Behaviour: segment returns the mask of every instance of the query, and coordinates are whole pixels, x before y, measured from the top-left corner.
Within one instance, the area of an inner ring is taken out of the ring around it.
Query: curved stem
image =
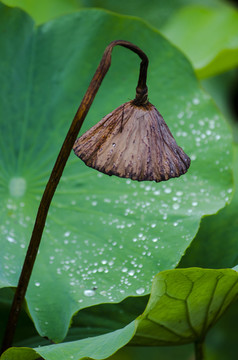
[[[31,238],[20,276],[14,298],[12,304],[2,346],[2,352],[11,346],[13,339],[20,311],[26,292],[37,254],[42,236],[49,208],[54,194],[79,131],[99,88],[111,64],[111,53],[114,46],[119,45],[127,48],[136,53],[142,60],[140,67],[140,72],[135,102],[143,104],[145,100],[145,95],[147,92],[146,79],[148,63],[148,58],[140,48],[129,42],[121,40],[117,40],[110,43],[105,50],[102,59],[88,88],[75,116],[70,127],[60,151],[43,194],[38,210]]]

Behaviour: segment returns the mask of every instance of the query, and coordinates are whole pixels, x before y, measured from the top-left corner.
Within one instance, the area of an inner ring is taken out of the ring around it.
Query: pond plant
[[[42,197],[25,260],[14,297],[3,344],[3,351],[10,347],[12,343],[16,324],[25,295],[40,244],[50,204],[79,131],[103,79],[109,68],[111,61],[111,52],[114,46],[118,45],[126,47],[138,54],[142,59],[138,84],[136,90],[136,98],[131,102],[120,108],[119,114],[115,115],[110,114],[110,124],[103,120],[103,124],[99,126],[99,136],[95,135],[94,129],[86,135],[86,141],[79,138],[74,147],[76,154],[83,154],[85,158],[97,168],[98,158],[103,151],[100,170],[106,173],[141,181],[146,180],[162,181],[173,177],[177,177],[186,172],[190,164],[190,159],[177,145],[162,117],[154,107],[147,100],[148,91],[146,83],[148,62],[146,55],[136,46],[128,42],[119,40],[111,43],[107,48],[86,93],[74,118],[63,144],[54,166]],[[131,119],[136,123],[129,131],[123,129]],[[117,148],[114,155],[112,151],[117,142]],[[110,148],[108,152],[108,143]]]
[[[84,358],[105,359],[127,345],[148,346],[173,346],[194,343],[196,360],[205,359],[204,344],[208,332],[237,297],[238,291],[238,277],[235,266],[236,260],[228,264],[226,269],[198,267],[196,263],[186,266],[185,253],[197,233],[202,216],[214,214],[231,200],[233,188],[232,173],[233,146],[230,129],[208,94],[202,90],[187,59],[161,35],[139,20],[95,9],[83,10],[37,26],[28,15],[18,9],[11,9],[0,3],[1,34],[8,33],[7,38],[1,36],[0,45],[3,54],[0,65],[2,83],[0,115],[1,135],[1,182],[2,211],[1,236],[2,242],[0,288],[16,288],[13,298],[10,292],[2,292],[2,304],[8,304],[1,325],[4,330],[1,359],[80,359]],[[118,106],[121,100],[128,97],[138,75],[135,57],[127,49],[137,54],[141,60],[135,98]],[[30,318],[28,344],[21,331],[22,323],[20,312],[22,305]],[[67,132],[67,122],[77,103],[79,93],[83,99]],[[100,63],[84,96],[84,92],[99,57],[108,43]],[[115,50],[110,75],[103,80],[110,67],[112,49],[117,45],[126,49]],[[71,149],[84,161],[79,163]],[[152,103],[158,106],[167,123]],[[95,124],[104,113],[112,111]],[[81,127],[84,133],[76,140]],[[62,146],[54,164],[54,160],[63,140]],[[148,57],[151,65],[147,76]],[[90,27],[92,21],[98,26]],[[120,37],[128,40],[113,40]],[[150,91],[148,96],[147,78]]]

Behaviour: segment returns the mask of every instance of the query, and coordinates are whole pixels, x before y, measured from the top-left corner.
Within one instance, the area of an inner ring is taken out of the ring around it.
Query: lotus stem
[[[195,360],[203,360],[205,359],[204,350],[204,340],[199,340],[194,343],[195,351]]]

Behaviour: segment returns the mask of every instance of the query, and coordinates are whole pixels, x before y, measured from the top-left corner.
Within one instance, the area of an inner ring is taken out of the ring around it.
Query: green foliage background
[[[237,192],[233,197],[232,202],[217,214],[204,218],[198,231],[201,216],[215,213],[231,200],[232,188],[231,168],[237,169],[237,149],[232,163],[232,139],[229,127],[201,86],[209,91],[228,120],[236,140],[236,123],[227,99],[237,73],[232,69],[238,64],[238,42],[237,11],[225,3],[216,1],[189,3],[185,1],[173,2],[152,1],[148,7],[144,2],[88,1],[9,1],[3,1],[8,5],[21,7],[33,16],[39,24],[66,13],[74,13],[36,28],[30,18],[19,11],[0,7],[1,30],[7,29],[7,36],[1,37],[1,46],[6,56],[1,64],[2,101],[1,112],[2,137],[1,142],[1,225],[3,245],[0,282],[2,287],[16,285],[39,199],[63,137],[107,43],[116,38],[124,38],[142,47],[150,58],[149,88],[151,102],[158,106],[179,143],[190,155],[193,161],[189,174],[164,184],[138,184],[95,174],[72,156],[67,167],[53,203],[41,249],[27,295],[27,309],[39,333],[57,341],[65,338],[72,315],[80,309],[91,307],[80,311],[74,319],[66,340],[75,342],[45,347],[37,352],[46,359],[67,358],[79,359],[85,356],[106,358],[129,342],[152,345],[161,344],[161,339],[153,343],[153,334],[159,330],[146,323],[142,314],[149,299],[144,295],[150,293],[151,279],[158,272],[179,266],[184,268],[197,266],[214,269],[231,268],[237,265]],[[123,49],[115,49],[112,66],[95,101],[83,130],[95,123],[104,115],[133,95],[138,71],[132,63],[134,56]],[[238,316],[234,305],[211,332],[207,339],[208,359],[231,359],[236,350],[236,340],[230,318]],[[16,345],[33,347],[48,343],[38,335],[29,319],[23,313],[16,339]],[[146,349],[146,356],[166,358],[189,358],[192,351],[190,344],[182,347]],[[157,28],[187,56],[195,70],[197,77],[204,80],[199,84],[187,59],[155,30],[141,20],[97,10],[77,10],[86,7],[99,7],[122,13],[141,17]],[[226,290],[223,285],[215,297],[215,302],[230,299],[222,311],[236,298],[236,286],[229,287],[229,279],[236,279],[236,272],[227,269]],[[4,354],[2,359],[34,359],[38,356],[34,350],[13,348]],[[162,301],[151,308],[158,296],[164,298],[157,284],[146,309],[151,317],[154,311],[164,312],[166,324],[172,327],[166,310],[161,311]],[[1,321],[3,330],[12,294],[9,289],[1,289]],[[115,359],[145,356],[141,348],[137,354],[135,348],[116,353]],[[203,325],[201,312],[195,307],[190,316],[199,315],[199,326],[204,332],[208,327]],[[208,275],[199,293],[214,286]],[[114,304],[129,296],[137,296],[136,301],[126,300],[119,305]],[[179,331],[193,341],[193,335],[187,333],[184,326]],[[172,283],[176,285],[176,270],[172,270]],[[30,184],[23,199],[25,180]],[[79,279],[86,270],[87,274],[82,285]],[[78,258],[86,260],[85,265],[78,266]],[[128,71],[123,79],[120,75],[126,67]],[[179,306],[175,319],[183,312]],[[179,298],[179,290],[172,286],[173,290]],[[100,335],[87,341],[84,337]],[[91,292],[89,297],[85,296],[85,291]],[[219,276],[211,270],[211,276]],[[93,38],[97,40],[92,49]],[[149,341],[144,341],[150,332]],[[88,347],[93,348],[93,352],[88,352]],[[234,175],[237,184],[237,170]],[[163,345],[170,345],[167,339]]]

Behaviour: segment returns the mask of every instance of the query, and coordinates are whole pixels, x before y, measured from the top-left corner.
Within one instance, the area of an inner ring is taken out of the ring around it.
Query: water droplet
[[[94,296],[95,295],[95,291],[93,290],[87,289],[89,290],[84,290],[84,295],[90,297]]]
[[[11,243],[16,243],[16,241],[13,237],[9,236],[7,236],[7,240]]]
[[[128,273],[131,277],[132,276],[136,273],[135,272],[134,270],[130,270],[129,272],[128,270]]]
[[[164,192],[168,194],[172,192],[171,188],[168,188],[168,187],[164,189]]]
[[[138,295],[142,295],[145,291],[145,289],[141,287],[142,288],[138,288],[136,291],[136,292]]]
[[[198,202],[197,201],[193,201],[192,204],[192,206],[197,206],[198,204]]]
[[[105,296],[107,295],[107,292],[104,290],[100,292],[100,295]]]
[[[11,196],[16,197],[20,197],[24,195],[26,190],[27,184],[25,179],[21,177],[14,177],[10,179],[9,186],[9,191],[11,195]]]
[[[40,286],[40,282],[35,282],[35,286],[39,287]]]
[[[197,98],[194,98],[192,101],[194,105],[198,105],[200,102],[201,101]]]
[[[104,201],[106,203],[111,203],[111,199],[105,198]]]
[[[174,203],[176,204],[173,204],[173,208],[174,210],[178,210],[180,206],[178,203]]]
[[[180,120],[184,115],[184,112],[180,112],[177,116]]]

